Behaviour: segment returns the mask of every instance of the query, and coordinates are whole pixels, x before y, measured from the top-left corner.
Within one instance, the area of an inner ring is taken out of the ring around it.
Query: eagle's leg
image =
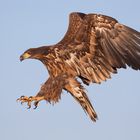
[[[22,104],[26,102],[28,106],[28,109],[31,108],[31,102],[35,101],[34,102],[35,108],[33,109],[36,109],[38,105],[39,102],[44,99],[44,96],[31,96],[29,97],[25,96],[22,96],[16,100],[21,102],[21,104]]]
[[[65,84],[65,82],[64,78],[66,77],[65,74],[61,74],[61,75],[56,76],[58,77],[49,77],[49,79],[42,85],[40,90],[37,94],[36,96],[32,96],[28,97],[26,96],[22,96],[16,100],[21,102],[22,105],[25,101],[27,104],[29,109],[30,107],[31,109],[31,103],[34,102],[35,109],[37,108],[38,104],[41,100],[45,100],[49,102],[50,103],[55,103],[59,101],[61,94],[63,88]]]

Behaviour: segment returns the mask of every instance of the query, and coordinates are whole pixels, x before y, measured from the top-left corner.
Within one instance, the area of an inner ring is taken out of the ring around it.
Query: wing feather
[[[62,42],[66,40],[66,39],[70,39],[70,41],[66,48],[64,48],[64,52],[67,51],[71,54],[73,54],[73,58],[71,57],[68,58],[69,65],[73,65],[70,68],[77,72],[77,76],[78,76],[87,84],[91,82],[100,83],[111,77],[111,73],[117,73],[117,69],[120,68],[126,68],[127,65],[132,68],[136,70],[140,70],[140,33],[137,31],[129,27],[119,23],[118,21],[113,18],[104,15],[90,14],[87,15],[78,13],[76,18],[70,18],[70,23],[68,31]],[[75,19],[78,18],[78,23],[76,24],[77,20]],[[74,30],[74,32],[70,31]]]
[[[140,33],[124,25],[117,23],[112,27],[113,29],[113,30],[107,28],[103,27],[97,27],[96,30],[100,30],[100,36],[99,43],[102,43],[102,45],[101,45],[104,51],[106,56],[107,56],[110,61],[111,65],[117,68],[123,68],[127,67],[125,66],[126,64],[136,70],[140,69],[140,63],[139,58],[140,60],[140,53],[139,55],[140,49],[140,37],[139,39]],[[118,31],[117,36],[114,36],[112,35],[114,30]],[[114,37],[112,38],[111,39],[111,35]],[[111,61],[112,60],[114,61]]]
[[[62,45],[66,44],[65,45],[70,43],[73,39],[75,36],[75,35],[79,29],[80,25],[81,26],[83,19],[86,14],[82,13],[74,12],[70,14],[69,17],[69,24],[68,29],[64,37],[58,44],[64,44]]]

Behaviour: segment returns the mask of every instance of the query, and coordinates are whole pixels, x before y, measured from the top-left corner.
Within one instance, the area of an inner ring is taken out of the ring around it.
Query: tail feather
[[[84,89],[79,82],[75,80],[70,80],[72,81],[68,84],[70,85],[66,87],[68,87],[67,90],[67,92],[68,90],[71,94],[78,102],[82,107],[86,114],[88,114],[92,121],[96,121],[97,117],[98,118],[96,113],[87,95],[86,94]]]
[[[88,114],[92,121],[96,121],[97,117],[98,118],[96,113],[88,97],[84,91],[83,89],[79,88],[79,89],[75,95],[71,93],[73,97],[77,100],[82,107],[86,114]]]

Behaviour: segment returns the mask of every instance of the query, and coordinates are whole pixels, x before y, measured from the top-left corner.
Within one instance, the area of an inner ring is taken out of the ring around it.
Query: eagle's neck
[[[51,76],[55,77],[63,73],[64,71],[64,73],[67,72],[67,69],[65,65],[63,56],[64,56],[60,50],[59,48],[58,50],[58,46],[56,46],[55,46],[49,50],[48,51],[49,53],[48,54],[43,56],[40,60],[45,66],[47,69],[50,75]],[[63,46],[59,46],[60,47],[61,47]]]

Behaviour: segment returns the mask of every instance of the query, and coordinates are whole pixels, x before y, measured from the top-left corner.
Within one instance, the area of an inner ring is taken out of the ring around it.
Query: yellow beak
[[[20,56],[20,61],[24,61],[22,60],[29,58],[31,55],[27,53],[24,53],[24,54]]]

